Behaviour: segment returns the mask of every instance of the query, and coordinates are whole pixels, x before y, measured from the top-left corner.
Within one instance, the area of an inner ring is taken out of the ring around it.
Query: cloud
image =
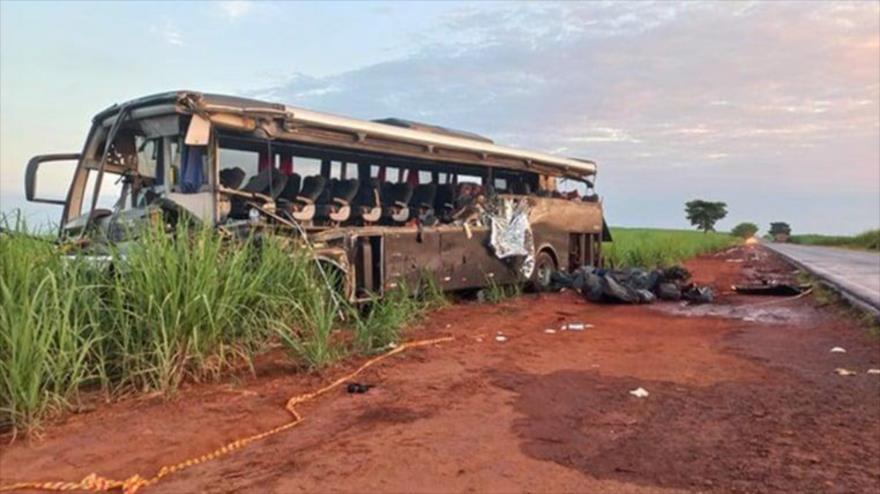
[[[184,46],[185,44],[182,33],[173,22],[166,20],[161,27],[153,26],[150,28],[150,32],[160,37],[165,42],[174,46]]]
[[[876,227],[880,221],[880,153],[877,143],[880,120],[880,7],[873,3],[836,4],[750,3],[588,3],[469,7],[443,16],[436,31],[419,33],[417,49],[410,56],[319,79],[301,75],[260,92],[276,100],[368,118],[402,116],[475,131],[506,144],[549,150],[564,149],[566,154],[598,160],[606,184],[607,204],[614,206],[616,194],[659,194],[659,186],[672,203],[662,209],[679,218],[680,203],[695,192],[715,194],[734,203],[768,199],[754,195],[756,180],[784,195],[809,197],[819,188],[846,190],[876,207],[853,214],[850,219]]]
[[[253,6],[254,6],[252,2],[244,0],[231,0],[229,1],[223,1],[219,2],[220,7],[223,15],[230,19],[236,19],[243,16],[252,10]]]

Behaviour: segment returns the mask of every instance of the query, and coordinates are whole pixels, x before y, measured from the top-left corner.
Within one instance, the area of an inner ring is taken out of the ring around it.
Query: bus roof
[[[544,153],[524,150],[498,145],[480,135],[398,119],[386,119],[382,121],[369,121],[310,110],[303,108],[226,95],[201,93],[192,91],[178,91],[148,96],[110,107],[96,116],[96,121],[110,117],[122,107],[143,107],[171,103],[189,110],[210,114],[221,113],[243,115],[268,115],[273,119],[282,120],[284,129],[292,129],[293,134],[302,133],[303,129],[312,129],[319,132],[310,138],[314,142],[328,131],[342,132],[356,137],[349,142],[344,145],[350,148],[362,147],[366,150],[376,151],[371,142],[380,142],[386,145],[397,144],[409,150],[401,154],[442,161],[447,159],[487,166],[506,167],[515,169],[553,171],[561,175],[577,176],[594,175],[596,171],[596,164],[589,160],[560,157]],[[414,153],[412,149],[414,145],[425,150]]]

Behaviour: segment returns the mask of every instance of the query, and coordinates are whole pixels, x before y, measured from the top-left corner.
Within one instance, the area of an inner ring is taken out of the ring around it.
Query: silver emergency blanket
[[[485,210],[485,221],[490,227],[490,236],[489,243],[496,256],[501,259],[513,257],[521,257],[522,261],[519,267],[522,276],[528,279],[531,275],[535,264],[533,235],[529,221],[530,208],[525,200],[516,200],[508,198],[498,199]]]

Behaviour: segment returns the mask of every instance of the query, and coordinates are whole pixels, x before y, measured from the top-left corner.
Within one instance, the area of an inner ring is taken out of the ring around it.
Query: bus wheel
[[[541,292],[550,291],[552,287],[551,276],[557,269],[556,263],[553,257],[546,251],[540,251],[536,256],[535,261],[535,265],[532,277],[531,283],[534,289]]]

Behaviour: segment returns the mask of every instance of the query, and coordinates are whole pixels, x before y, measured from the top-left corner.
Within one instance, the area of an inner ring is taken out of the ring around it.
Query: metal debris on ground
[[[351,394],[363,394],[369,391],[374,385],[370,384],[366,384],[355,382],[347,384],[347,392]]]
[[[495,340],[499,342],[503,342],[507,341],[507,337],[503,335],[497,335],[495,338]]]
[[[629,393],[634,396],[638,398],[644,398],[648,396],[650,396],[649,395],[648,391],[641,387],[638,388],[630,391]]]
[[[697,285],[690,282],[691,274],[684,267],[676,266],[665,269],[648,270],[641,268],[614,270],[584,266],[569,273],[554,272],[551,279],[557,287],[570,288],[578,291],[587,299],[594,302],[625,303],[635,304],[642,303],[651,303],[657,300],[685,300],[692,303],[708,303],[714,301],[714,293],[710,287]]]
[[[846,350],[843,348],[838,346],[831,348],[830,352],[835,353],[846,353]]]
[[[871,368],[866,371],[867,374],[880,374],[880,369],[876,368]]]
[[[838,375],[843,376],[849,376],[856,375],[856,372],[843,368],[838,368],[834,370]]]
[[[809,284],[799,284],[783,283],[771,280],[765,280],[760,283],[750,284],[735,285],[731,288],[738,294],[751,295],[776,296],[792,296],[799,295],[810,289],[813,286]]]
[[[549,328],[544,330],[544,333],[549,334],[555,334],[557,330]]]

